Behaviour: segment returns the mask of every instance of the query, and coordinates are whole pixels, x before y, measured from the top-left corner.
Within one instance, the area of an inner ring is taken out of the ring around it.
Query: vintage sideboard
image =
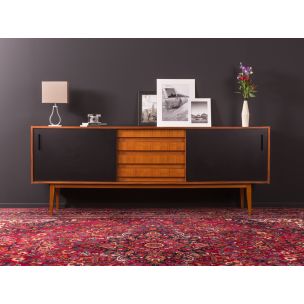
[[[252,184],[270,184],[270,127],[222,127],[196,128],[115,126],[95,127],[88,127],[84,128],[75,126],[58,127],[38,126],[31,126],[31,180],[33,184],[46,184],[50,185],[49,209],[52,215],[55,201],[57,210],[59,206],[59,192],[61,188],[239,188],[241,207],[244,208],[245,196],[247,200],[248,214],[252,213]]]

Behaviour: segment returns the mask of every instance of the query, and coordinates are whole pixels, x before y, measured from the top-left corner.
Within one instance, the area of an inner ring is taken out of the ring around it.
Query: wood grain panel
[[[125,151],[185,151],[185,142],[184,138],[118,138],[117,144],[118,150]]]
[[[145,138],[152,137],[185,137],[185,130],[179,130],[169,129],[163,130],[165,129],[159,130],[155,129],[153,130],[137,129],[139,130],[130,129],[128,130],[118,130],[117,135],[119,137],[132,137],[130,138],[137,137],[147,137]]]
[[[185,153],[183,152],[119,152],[118,155],[118,164],[184,164],[185,162]]]
[[[140,182],[161,182],[165,183],[172,182],[185,182],[185,180],[186,179],[177,177],[171,178],[153,177],[139,177],[141,178],[135,177],[118,177],[117,182]]]
[[[118,177],[185,177],[185,169],[183,165],[179,165],[175,168],[174,165],[169,166],[167,165],[157,165],[159,166],[143,165],[139,166],[133,165],[129,165],[125,166],[119,166],[117,171]]]

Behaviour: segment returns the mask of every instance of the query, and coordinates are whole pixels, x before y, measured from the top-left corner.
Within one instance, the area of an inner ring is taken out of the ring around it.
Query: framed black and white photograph
[[[157,103],[156,92],[154,91],[139,91],[138,94],[138,125],[149,125],[153,126],[154,124],[156,127],[157,119]]]
[[[193,127],[197,126],[198,127],[211,127],[211,99],[209,98],[198,98],[190,100],[191,126]]]
[[[190,100],[193,100],[195,97],[195,79],[157,79],[157,126],[185,126],[189,125],[190,109]]]

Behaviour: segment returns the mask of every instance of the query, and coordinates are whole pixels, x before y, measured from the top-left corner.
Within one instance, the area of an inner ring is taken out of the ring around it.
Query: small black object
[[[42,135],[38,134],[38,148],[39,152],[41,148],[41,136]]]

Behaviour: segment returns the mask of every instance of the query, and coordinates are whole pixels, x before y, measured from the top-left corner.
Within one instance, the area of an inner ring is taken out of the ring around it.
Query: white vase
[[[248,101],[246,100],[243,101],[243,106],[241,115],[242,121],[242,127],[249,127],[249,112]]]

